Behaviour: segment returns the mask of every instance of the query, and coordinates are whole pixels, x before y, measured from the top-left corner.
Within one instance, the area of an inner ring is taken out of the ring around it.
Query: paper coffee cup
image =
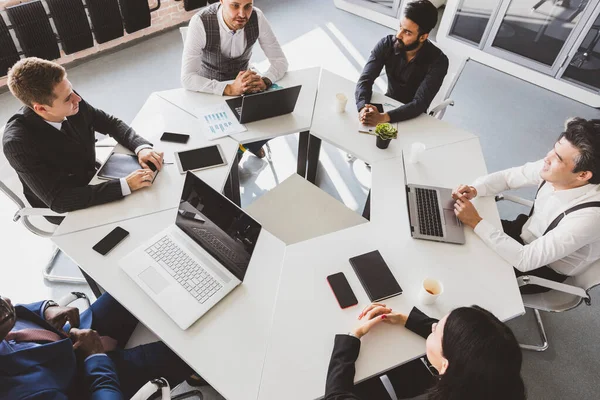
[[[426,148],[425,144],[418,142],[412,144],[410,150],[408,158],[408,163],[415,164],[419,162],[420,162],[422,153],[426,150]]]
[[[441,282],[435,279],[431,278],[426,278],[422,283],[419,294],[419,299],[421,304],[428,305],[435,303],[437,299],[443,292],[443,286]]]
[[[336,111],[339,113],[344,113],[345,111],[346,106],[347,102],[347,98],[343,93],[340,93],[336,94]]]

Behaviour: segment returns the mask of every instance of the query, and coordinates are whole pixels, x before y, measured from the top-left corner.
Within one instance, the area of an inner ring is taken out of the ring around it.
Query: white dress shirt
[[[123,197],[131,194],[131,190],[126,180],[126,178],[121,178],[120,181],[119,179],[122,193]],[[45,120],[43,120],[58,130],[62,132],[61,127],[62,129],[62,123],[65,121],[61,122],[53,122]],[[135,154],[137,155],[140,151],[146,148],[151,148],[153,147],[147,144],[144,144],[139,146],[135,149]]]
[[[201,64],[202,53],[207,41],[204,26],[198,13],[192,17],[189,25],[183,51],[181,77],[182,86],[188,90],[222,95],[229,81],[222,82],[209,79],[199,75]],[[288,62],[274,34],[270,25],[262,12],[254,6],[254,10],[257,14],[259,30],[258,42],[270,62],[270,68],[262,76],[268,78],[272,82],[276,82],[284,76],[288,68]],[[216,13],[220,30],[220,39],[221,53],[228,58],[236,58],[242,55],[247,47],[247,43],[244,28],[234,31],[227,26],[223,18],[223,10],[221,5]]]
[[[483,219],[475,228],[475,233],[504,259],[520,271],[525,272],[544,266],[548,266],[560,274],[571,276],[580,274],[595,261],[600,259],[600,208],[595,207],[578,210],[567,215],[553,230],[542,236],[553,220],[561,213],[578,204],[600,200],[600,184],[588,184],[578,188],[556,191],[551,183],[547,182],[540,190],[535,201],[534,213],[523,226],[521,237],[526,245],[522,245]],[[523,166],[501,171],[479,178],[471,185],[476,188],[478,196],[489,196],[498,194],[504,191],[527,186],[539,186],[542,181],[540,174],[544,164],[543,159]]]

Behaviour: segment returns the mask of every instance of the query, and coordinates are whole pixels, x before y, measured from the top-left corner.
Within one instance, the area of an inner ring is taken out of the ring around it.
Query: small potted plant
[[[389,123],[381,123],[376,126],[375,133],[377,135],[376,144],[378,148],[385,149],[389,146],[391,139],[396,138],[398,130]]]

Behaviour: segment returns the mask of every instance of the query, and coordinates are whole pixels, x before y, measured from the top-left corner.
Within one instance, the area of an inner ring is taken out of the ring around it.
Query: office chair
[[[451,97],[452,92],[466,65],[470,58],[464,58],[457,56],[449,57],[450,63],[448,71],[440,89],[431,103],[436,105],[430,108],[427,114],[441,120],[446,112],[447,107],[454,106],[455,102]],[[356,160],[355,156],[349,153],[346,153],[346,159],[348,162],[352,162]],[[380,77],[385,75],[385,67],[380,76]],[[453,62],[452,60],[457,60],[457,62]]]
[[[0,129],[0,192],[4,193],[18,208],[13,218],[14,222],[21,221],[26,228],[33,233],[39,236],[49,238],[54,234],[56,226],[38,217],[51,216],[63,216],[66,214],[60,214],[55,212],[48,208],[33,208],[29,206],[26,199],[16,193],[23,193],[22,185],[16,173],[12,168],[4,155],[3,148],[1,140],[3,136],[5,127],[3,125]],[[83,278],[55,275],[51,274],[53,268],[56,260],[60,253],[60,249],[56,248],[48,261],[43,270],[43,278],[49,282],[77,284],[83,284],[87,283],[98,298],[102,294],[96,283],[82,270]],[[96,148],[112,148],[116,143],[111,137],[96,144]],[[35,224],[29,217],[37,217]]]
[[[454,106],[455,102],[451,97],[451,95],[466,65],[470,58],[464,58],[457,56],[449,57],[450,63],[447,74],[440,89],[434,98],[431,104],[438,104],[429,110],[428,114],[433,117],[441,120],[446,112],[448,106]],[[451,60],[458,60],[455,62]]]
[[[145,384],[130,400],[146,400],[150,399],[165,400],[181,400],[185,399],[194,400],[226,400],[210,386],[193,387],[183,383],[172,389],[169,387],[168,383],[165,379],[161,378],[150,381]],[[157,397],[159,392],[161,397]]]
[[[124,35],[123,28],[124,30],[119,4],[117,0],[86,0],[86,2],[94,36],[98,45],[120,37]]]
[[[2,15],[0,14],[0,72],[3,76],[7,70],[20,59],[19,53],[13,40],[13,38]]]
[[[45,0],[58,34],[61,40],[61,46],[65,54],[72,54],[77,52],[94,46],[92,33],[84,6],[81,0]]]
[[[20,45],[26,57],[38,57],[49,60],[59,59],[60,52],[57,40],[44,7],[40,0],[30,2],[14,5],[6,8],[6,13],[11,23]]]
[[[600,285],[600,260],[592,264],[582,273],[576,276],[571,276],[561,283],[538,277],[525,275],[517,278],[519,287],[527,285],[537,285],[552,289],[544,293],[522,295],[524,306],[533,310],[538,330],[542,343],[538,345],[520,344],[521,349],[543,352],[550,346],[548,340],[539,311],[554,312],[562,312],[570,310],[578,306],[584,301],[587,306],[591,305],[591,296],[589,291],[596,286]],[[510,195],[497,195],[495,201],[507,200],[531,208],[534,202]]]

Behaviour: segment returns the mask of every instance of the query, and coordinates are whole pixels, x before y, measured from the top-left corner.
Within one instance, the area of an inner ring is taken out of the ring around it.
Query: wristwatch
[[[45,304],[42,313],[42,315],[44,315],[46,310],[50,307],[56,306],[60,305],[59,304],[52,300],[48,300]]]
[[[267,89],[271,86],[272,86],[272,82],[269,78],[265,77],[262,77],[262,79],[265,84]]]

